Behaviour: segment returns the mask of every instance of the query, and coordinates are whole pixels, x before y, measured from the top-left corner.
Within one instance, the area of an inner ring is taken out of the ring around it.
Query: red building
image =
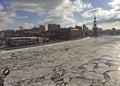
[[[59,29],[50,31],[52,35],[53,34],[55,34],[50,37],[52,39],[67,39],[80,38],[81,36],[80,30],[75,28],[76,29],[70,28],[63,28]]]
[[[59,29],[58,34],[57,33],[58,38],[67,39],[79,38],[80,36],[80,31],[77,29]]]

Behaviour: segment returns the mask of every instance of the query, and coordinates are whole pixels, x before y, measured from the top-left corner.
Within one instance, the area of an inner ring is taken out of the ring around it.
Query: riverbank
[[[30,45],[21,46],[15,47],[0,47],[0,50],[5,50],[6,51],[18,49],[20,49],[24,48],[22,49],[31,47],[42,46],[51,44],[62,43],[72,41],[78,40],[82,40],[89,39],[91,37],[86,37],[84,38],[76,39],[68,40],[56,41],[51,41],[47,43],[34,44]]]

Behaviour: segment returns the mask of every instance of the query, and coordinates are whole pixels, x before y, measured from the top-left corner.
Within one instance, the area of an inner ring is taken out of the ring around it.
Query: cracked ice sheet
[[[116,36],[106,36],[104,37],[92,38],[81,40],[77,40],[66,42],[41,46],[33,47],[29,48],[12,50],[8,51],[1,51],[0,68],[2,69],[5,67],[9,67],[11,70],[11,72],[5,80],[6,86],[10,85],[10,84],[14,85],[16,83],[20,84],[22,86],[53,86],[57,85],[70,86],[83,86],[98,85],[103,86],[101,85],[106,84],[106,86],[110,83],[113,83],[110,85],[114,86],[113,82],[118,84],[115,86],[119,86],[119,82],[117,80],[120,78],[115,78],[118,76],[120,77],[119,73],[119,57],[120,37]],[[110,77],[111,79],[108,78],[108,81],[106,81],[106,77]],[[113,76],[114,72],[116,75],[116,77]],[[58,68],[57,71],[53,71],[57,68]],[[64,71],[63,73],[61,72]],[[52,80],[50,79],[53,78]]]

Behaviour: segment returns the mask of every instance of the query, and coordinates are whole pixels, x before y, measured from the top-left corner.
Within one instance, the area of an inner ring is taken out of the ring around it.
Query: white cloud
[[[114,0],[108,3],[108,5],[112,7],[108,10],[103,9],[102,7],[96,8],[94,8],[83,13],[82,16],[85,18],[93,18],[95,14],[97,17],[97,18],[101,18],[98,20],[98,25],[101,27],[106,28],[107,25],[108,28],[112,27],[116,27],[116,28],[120,27],[119,25],[120,21],[120,0]],[[89,22],[86,24],[91,25],[92,25],[93,22]]]
[[[11,9],[14,10],[22,10],[35,13],[39,13],[39,14],[51,12],[52,10],[56,9],[57,6],[61,5],[64,0],[48,0],[50,1],[46,0],[10,0],[11,5]]]
[[[109,10],[105,10],[101,8],[94,8],[90,10],[83,13],[82,16],[86,18],[90,18],[96,16],[103,17],[104,16],[108,16],[110,12]]]
[[[52,11],[48,13],[51,15],[46,19],[43,21],[41,22],[46,24],[53,23],[61,23],[62,26],[67,26],[65,25],[69,26],[71,24],[76,23],[76,21],[74,17],[74,12],[81,12],[83,9],[91,7],[91,4],[89,3],[84,4],[86,3],[84,3],[80,0],[76,0],[73,2],[72,2],[69,0],[64,0],[62,4],[61,5],[56,7],[57,8]]]
[[[120,18],[120,0],[114,0],[111,2],[107,4],[109,5],[113,8],[109,11],[111,11],[111,15],[112,14],[115,16]]]
[[[82,16],[85,18],[93,18],[94,14],[95,15],[99,18],[103,18],[99,20],[99,24],[106,23],[106,22],[110,24],[110,23],[117,22],[119,21],[120,15],[120,0],[113,0],[107,4],[112,7],[111,8],[110,10],[106,10],[101,7],[96,8],[92,8],[91,3],[85,3],[81,0],[76,0],[72,1],[68,0],[10,0],[10,8],[12,11],[16,11],[21,10],[34,13],[41,15],[48,14],[48,16],[43,20],[38,22],[41,24],[58,23],[64,26],[69,25],[77,24],[80,23],[75,20],[74,12],[79,12],[79,13],[85,9],[87,8],[91,8],[91,10],[89,10],[83,13]],[[18,17],[18,19],[24,19],[28,17],[26,16],[20,16],[22,17]],[[3,7],[0,6],[0,10],[3,10]]]
[[[1,4],[0,7],[0,11],[3,10],[3,6]]]
[[[94,16],[95,15],[99,17],[102,16],[108,18],[106,19],[111,18],[114,16],[115,18],[115,16],[118,17],[120,16],[119,13],[120,15],[120,0],[114,0],[108,3],[108,5],[112,7],[110,8],[112,9],[106,10],[101,7],[97,8],[94,8],[83,13],[82,16],[86,18],[89,18]]]
[[[2,5],[0,5],[0,25],[1,29],[5,29],[6,25],[13,23],[14,23],[14,22],[13,18],[17,16],[14,12],[6,12],[2,10],[4,9]]]
[[[30,1],[26,0],[10,0],[11,6],[9,7],[13,10],[22,10],[30,12],[39,13],[39,14],[44,13],[48,13],[55,10],[60,10],[62,6],[63,7],[67,9],[69,8],[70,11],[70,7],[71,5],[71,10],[75,10],[78,11],[82,9],[82,8],[89,7],[92,5],[88,3],[84,4],[86,3],[84,3],[80,0],[75,0],[73,3],[69,0],[48,0],[50,1],[46,0],[28,0]]]
[[[120,0],[114,0],[109,3],[107,4],[114,8],[120,6]]]
[[[120,21],[116,21],[118,22],[105,23],[100,24],[98,25],[104,29],[112,29],[113,28],[120,29],[120,25],[119,27]]]
[[[29,23],[22,23],[24,24],[20,24],[18,27],[18,29],[20,29],[19,26],[24,27],[21,29],[30,29],[36,25]]]
[[[16,18],[20,19],[25,19],[29,17],[27,16],[20,16]]]
[[[91,7],[91,4],[89,3],[84,3],[80,0],[75,0],[72,2],[69,0],[48,0],[50,1],[46,0],[28,0],[30,1],[26,0],[10,0],[11,5],[10,8],[15,11],[22,10],[35,13],[40,14],[38,15],[44,14],[48,14],[49,16],[45,19],[43,21],[39,21],[39,23],[47,24],[50,23],[59,23],[64,25],[68,23],[71,24],[69,23],[73,23],[75,22],[74,15],[73,13],[76,12],[81,12],[83,9]]]

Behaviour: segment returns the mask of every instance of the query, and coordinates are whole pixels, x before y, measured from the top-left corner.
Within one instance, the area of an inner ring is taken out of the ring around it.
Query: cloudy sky
[[[120,28],[120,0],[0,0],[0,29],[17,29],[19,25],[20,26],[24,26],[26,28],[30,28],[34,26],[37,26],[41,24],[47,25],[48,24],[53,24],[53,23],[57,24],[61,24],[62,27],[70,27],[70,26],[86,24],[87,26],[91,28],[93,24],[93,17],[97,15],[98,27],[106,29],[111,29],[112,27],[119,28]]]

